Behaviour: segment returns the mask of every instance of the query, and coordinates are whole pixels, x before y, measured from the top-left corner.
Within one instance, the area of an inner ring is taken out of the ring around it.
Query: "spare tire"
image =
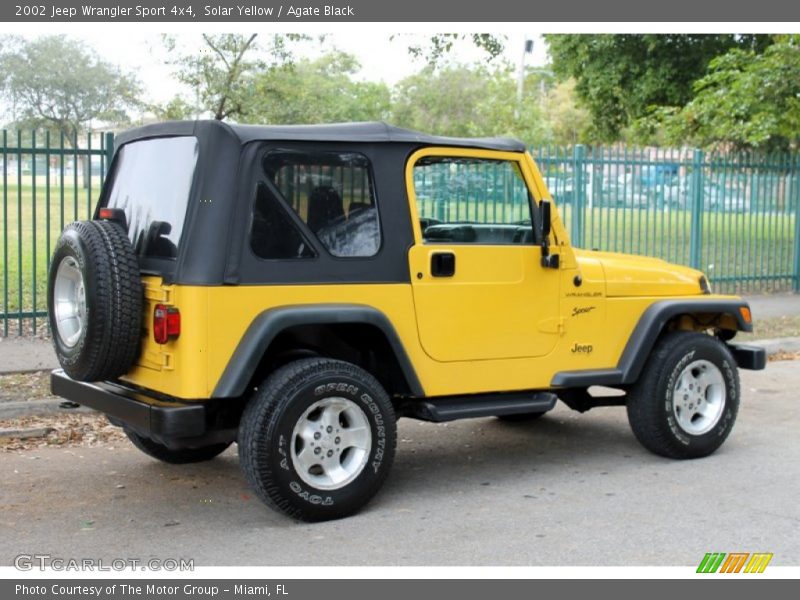
[[[67,375],[78,381],[91,381],[115,379],[127,372],[137,357],[140,345],[143,294],[137,258],[125,231],[118,224],[108,221],[81,221],[68,225],[57,242],[50,266],[48,285],[48,312],[51,331],[58,360]]]

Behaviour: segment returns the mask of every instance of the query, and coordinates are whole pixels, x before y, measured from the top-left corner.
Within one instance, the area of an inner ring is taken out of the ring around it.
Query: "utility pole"
[[[517,102],[515,110],[515,119],[519,119],[520,116],[523,98],[525,71],[525,64],[527,55],[532,54],[534,43],[532,39],[525,39],[523,52],[519,66],[517,82]]]

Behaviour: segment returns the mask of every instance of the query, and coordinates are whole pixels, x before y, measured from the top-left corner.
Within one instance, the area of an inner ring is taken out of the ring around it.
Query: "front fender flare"
[[[736,320],[739,330],[748,332],[752,330],[752,323],[745,321],[740,309],[744,307],[749,309],[748,303],[740,299],[684,300],[686,299],[657,301],[649,306],[641,316],[629,339],[616,368],[575,371],[565,371],[556,373],[551,381],[552,387],[586,387],[594,385],[604,385],[609,386],[631,384],[637,380],[658,338],[667,322],[674,317],[683,314],[728,314]]]

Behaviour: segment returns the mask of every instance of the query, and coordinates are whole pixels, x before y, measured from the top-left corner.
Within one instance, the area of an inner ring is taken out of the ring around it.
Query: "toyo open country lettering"
[[[211,460],[236,443],[245,479],[263,502],[299,520],[318,521],[354,514],[376,494],[387,477],[395,455],[399,417],[438,422],[479,417],[513,421],[542,419],[559,401],[581,413],[600,406],[624,406],[634,435],[650,451],[673,459],[698,458],[712,454],[732,431],[740,401],[738,368],[763,369],[766,361],[764,350],[732,342],[739,331],[752,331],[750,307],[740,297],[715,294],[702,272],[656,259],[574,248],[535,161],[518,140],[444,138],[375,123],[286,126],[232,125],[215,121],[157,123],[119,134],[110,172],[92,219],[69,224],[60,237],[50,264],[47,305],[59,368],[50,377],[54,394],[104,412],[144,454],[171,464]],[[616,388],[617,395],[593,396],[595,385]]]

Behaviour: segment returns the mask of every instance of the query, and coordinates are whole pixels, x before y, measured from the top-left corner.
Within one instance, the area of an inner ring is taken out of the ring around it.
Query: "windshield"
[[[123,209],[127,220],[129,237],[136,253],[141,257],[175,259],[186,214],[188,201],[198,155],[198,142],[196,137],[182,137],[160,138],[133,142],[125,145],[119,150],[111,188],[106,207]]]

